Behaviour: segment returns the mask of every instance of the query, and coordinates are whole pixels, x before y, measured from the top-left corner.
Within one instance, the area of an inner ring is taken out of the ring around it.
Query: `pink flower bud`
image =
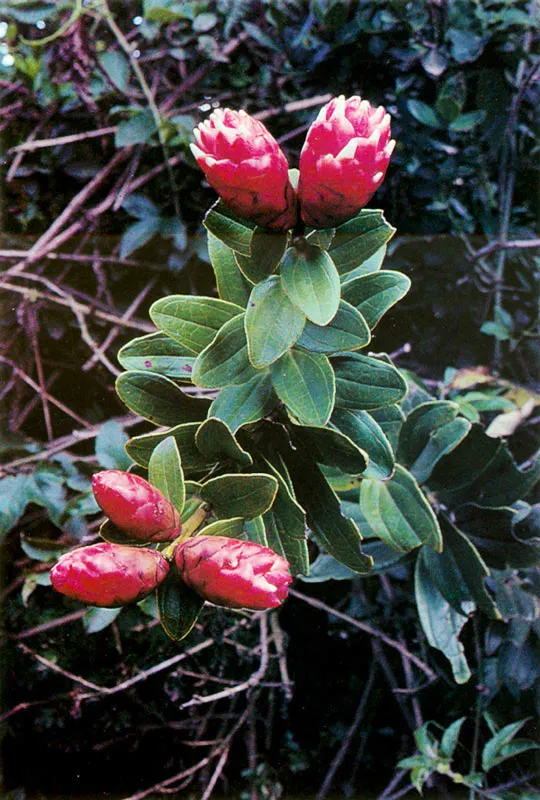
[[[94,475],[92,479],[93,492],[97,503],[115,526],[132,538],[147,542],[160,542],[169,541],[177,537],[181,530],[180,515],[168,499],[155,487],[139,476],[116,470],[106,470]]]
[[[305,223],[316,228],[333,227],[342,223],[353,217],[364,207],[383,181],[389,161],[396,142],[390,139],[390,116],[382,106],[373,109],[369,102],[356,96],[346,99],[343,95],[333,99],[322,108],[317,118],[310,128],[300,158],[300,172],[298,192],[302,218]]]
[[[203,598],[215,604],[231,608],[245,608],[256,610],[278,607],[288,594],[288,587],[292,580],[287,561],[270,549],[258,544],[226,537],[200,535],[179,544],[175,551],[175,561],[183,581]]]
[[[229,208],[237,215],[265,227],[278,231],[284,231],[294,226],[297,216],[295,192],[289,180],[287,160],[277,142],[263,124],[242,110],[217,109],[193,131],[197,143],[190,146],[200,168],[204,171],[210,185],[215,189]]]
[[[94,545],[80,548],[63,555],[51,570],[51,581],[54,588],[59,592],[73,599],[96,606],[105,607],[117,607],[141,600],[152,592],[165,578],[169,569],[169,563],[159,552],[150,549],[107,543],[101,543]]]

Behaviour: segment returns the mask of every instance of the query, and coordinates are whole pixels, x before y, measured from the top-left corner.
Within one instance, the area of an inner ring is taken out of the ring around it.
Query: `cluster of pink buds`
[[[324,106],[309,130],[301,153],[298,192],[293,190],[289,177],[286,157],[275,140],[262,123],[241,110],[218,109],[194,131],[196,144],[191,145],[192,152],[211,185],[233,212],[262,226],[278,231],[286,231],[296,225],[299,211],[302,221],[309,226],[319,228],[333,227],[355,216],[367,203],[383,181],[395,143],[390,137],[390,117],[382,106],[375,108],[358,96],[347,98],[339,96]]]
[[[78,548],[62,556],[51,570],[52,585],[59,592],[78,601],[101,607],[119,607],[145,598],[160,585],[169,573],[172,559],[176,562],[178,577],[205,600],[221,606],[259,610],[278,607],[286,597],[292,578],[287,561],[268,548],[255,543],[220,536],[198,535],[183,541],[179,538],[182,528],[178,511],[159,490],[141,477],[116,470],[108,470],[95,475],[92,483],[94,495],[98,504],[121,534],[125,534],[127,541],[135,539],[147,544],[172,542],[172,556],[153,548],[106,542]]]

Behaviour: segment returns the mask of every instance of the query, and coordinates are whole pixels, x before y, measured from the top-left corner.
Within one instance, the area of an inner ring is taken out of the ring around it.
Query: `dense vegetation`
[[[534,1],[404,0],[252,0],[111,2],[10,0],[0,15],[0,171],[1,438],[0,521],[4,565],[3,740],[6,797],[160,796],[161,789],[206,798],[212,793],[251,798],[310,795],[416,796],[411,783],[426,779],[439,797],[464,775],[488,779],[470,797],[534,798],[535,754],[532,745],[540,675],[538,573],[539,508],[525,479],[502,510],[480,509],[465,496],[454,507],[435,480],[431,502],[447,507],[481,550],[491,574],[473,598],[484,613],[457,619],[455,635],[443,652],[430,647],[416,609],[413,558],[391,560],[362,579],[321,559],[306,582],[299,580],[279,617],[204,609],[190,638],[180,645],[164,637],[151,600],[118,612],[83,608],[51,592],[47,567],[67,548],[96,539],[100,520],[88,484],[97,468],[128,468],[124,442],[150,427],[125,409],[114,392],[118,350],[132,338],[154,331],[147,309],[165,294],[212,295],[215,287],[200,219],[214,198],[188,149],[192,127],[217,106],[243,107],[266,122],[293,164],[317,109],[334,94],[359,94],[389,109],[397,145],[388,176],[369,206],[382,209],[399,232],[389,243],[385,269],[401,270],[413,280],[410,294],[385,316],[372,341],[408,373],[410,407],[427,399],[456,402],[461,418],[503,437],[525,475],[538,446],[539,282],[537,223],[538,7]],[[480,431],[473,455],[483,455],[489,439]]]

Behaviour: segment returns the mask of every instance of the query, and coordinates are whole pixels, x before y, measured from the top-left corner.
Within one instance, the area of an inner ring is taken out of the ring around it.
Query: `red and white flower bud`
[[[190,146],[200,168],[204,171],[210,185],[215,189],[229,208],[239,216],[276,231],[284,231],[294,226],[297,216],[295,192],[289,180],[287,159],[276,141],[263,124],[242,110],[216,109],[207,120],[201,123],[193,132],[197,143]]]
[[[165,578],[169,570],[169,563],[159,552],[149,549],[109,543],[102,543],[80,548],[63,555],[50,571],[52,586],[59,592],[73,599],[96,606],[114,608],[138,601],[149,595]]]
[[[185,583],[203,598],[217,605],[233,608],[247,608],[253,610],[260,610],[277,607],[284,601],[288,593],[288,587],[292,580],[288,562],[269,548],[258,544],[226,537],[200,535],[181,543],[175,549],[175,560],[180,574]]]
[[[147,542],[163,542],[172,540],[180,534],[181,524],[179,513],[169,500],[155,487],[141,477],[118,470],[106,470],[94,475],[92,479],[92,488],[97,503],[115,526],[132,538]]]
[[[390,138],[390,116],[381,105],[374,109],[368,101],[356,95],[346,99],[343,95],[333,99],[322,108],[317,118],[310,128],[300,158],[300,171],[298,192],[302,219],[308,225],[316,228],[333,227],[342,223],[356,215],[367,203],[383,181],[396,142]]]

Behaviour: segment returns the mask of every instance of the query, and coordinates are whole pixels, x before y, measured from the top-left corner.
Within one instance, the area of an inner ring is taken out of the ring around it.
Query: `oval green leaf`
[[[331,245],[330,254],[340,275],[345,274],[359,267],[378,251],[382,246],[386,244],[395,233],[395,229],[385,220],[383,212],[377,209],[363,209],[357,216],[337,227]]]
[[[285,457],[293,481],[295,494],[298,501],[305,510],[308,524],[317,542],[332,556],[355,572],[362,574],[369,573],[373,563],[372,559],[364,554],[361,549],[362,537],[356,523],[343,515],[340,502],[317,465],[313,460],[302,457],[298,452],[291,449]]]
[[[157,589],[157,601],[161,625],[168,637],[177,642],[183,640],[192,630],[204,605],[204,600],[187,586],[180,578],[176,569],[173,564],[167,577]]]
[[[347,435],[339,431],[327,427],[307,426],[298,426],[292,425],[290,429],[292,442],[294,446],[305,449],[317,463],[336,468],[349,475],[358,475],[365,472],[368,462],[368,455]]]
[[[222,200],[218,200],[209,210],[204,218],[203,223],[207,230],[229,247],[235,251],[244,255],[249,256],[251,251],[251,243],[253,232],[255,225],[252,225],[247,221],[238,217],[226,207]]]
[[[155,373],[139,371],[129,371],[118,376],[116,383],[116,390],[123,403],[134,413],[158,425],[173,426],[186,422],[201,421],[205,418],[210,402],[204,399],[195,398],[186,394],[170,379]]]
[[[293,349],[285,354],[270,367],[274,388],[278,396],[285,404],[293,416],[303,424],[321,426],[326,424],[334,407],[335,389],[334,372],[326,356],[297,349]]]
[[[152,454],[157,445],[169,436],[174,437],[181,455],[183,470],[187,473],[194,473],[199,474],[205,472],[214,466],[215,461],[203,455],[195,445],[195,436],[200,426],[200,422],[180,425],[163,432],[145,434],[131,438],[126,444],[126,450],[132,459],[138,464],[147,468]]]
[[[225,323],[221,328],[212,342],[198,356],[193,366],[192,380],[198,386],[208,388],[222,388],[234,385],[240,385],[252,379],[258,372],[249,360],[243,313]]]
[[[169,435],[158,444],[152,453],[148,466],[148,480],[153,485],[173,504],[180,514],[182,514],[185,500],[185,493],[184,478],[180,454],[177,443],[174,437]]]
[[[208,231],[208,252],[216,280],[219,296],[222,300],[234,303],[245,308],[251,288],[240,270],[236,261],[234,251],[214,235]]]
[[[276,405],[277,401],[269,371],[262,371],[249,381],[239,386],[232,386],[221,390],[218,396],[212,403],[208,412],[209,416],[216,417],[224,421],[233,433],[244,425],[263,419],[272,409]]]
[[[406,552],[425,543],[439,553],[442,548],[442,537],[437,519],[428,501],[411,474],[403,467],[397,464],[394,476],[386,482],[368,479],[363,480],[360,491],[360,509],[375,535],[399,552]]]
[[[233,303],[215,298],[205,297],[196,297],[189,295],[171,295],[155,302],[150,309],[150,316],[157,327],[177,341],[193,354],[197,355],[210,344],[221,327],[228,321],[240,313],[242,308]]]
[[[369,410],[394,404],[400,401],[405,395],[407,391],[407,385],[405,379],[395,367],[385,361],[357,354],[352,354],[348,356],[338,356],[332,360],[336,381],[336,406],[344,408],[363,410]]]
[[[352,351],[365,347],[370,342],[371,332],[362,314],[347,302],[341,300],[336,314],[329,324],[325,326],[320,326],[307,321],[303,331],[297,342],[297,345],[311,351],[330,355]]]
[[[286,252],[281,265],[281,278],[284,290],[292,301],[305,315],[313,323],[323,326],[329,323],[337,313],[340,300],[340,284],[339,275],[331,257],[317,246],[311,245],[304,241],[301,245],[289,248]]]
[[[158,332],[133,339],[121,348],[117,357],[119,362],[126,370],[149,371],[160,374],[173,379],[190,382],[194,356],[190,350],[163,332]]]
[[[253,233],[251,241],[251,252],[249,256],[236,253],[236,261],[241,271],[249,281],[255,284],[264,280],[276,270],[284,255],[287,245],[287,234],[274,232],[265,228],[256,227]]]
[[[226,423],[219,418],[210,417],[202,423],[196,435],[195,440],[197,446],[201,453],[217,462],[224,460],[232,460],[244,467],[248,467],[252,465],[253,461],[251,456],[241,447]]]
[[[360,311],[371,329],[375,327],[384,314],[408,292],[411,282],[409,278],[401,273],[383,270],[369,274],[361,276],[345,282],[342,287],[342,295],[344,299]]]
[[[302,332],[306,321],[305,314],[295,306],[284,291],[279,277],[271,276],[254,287],[249,299],[245,316],[245,325],[250,362],[258,369],[268,366],[277,360],[294,345]]]
[[[227,474],[209,480],[202,485],[200,495],[203,500],[211,505],[216,516],[228,518],[239,516],[245,519],[252,519],[264,513],[272,506],[278,487],[277,481],[273,476],[262,474]]]
[[[381,427],[367,411],[358,410],[354,411],[339,408],[334,410],[330,422],[334,426],[353,441],[359,447],[366,451],[369,458],[368,465],[364,473],[364,477],[382,480],[388,479],[393,474],[395,462],[392,448]]]

